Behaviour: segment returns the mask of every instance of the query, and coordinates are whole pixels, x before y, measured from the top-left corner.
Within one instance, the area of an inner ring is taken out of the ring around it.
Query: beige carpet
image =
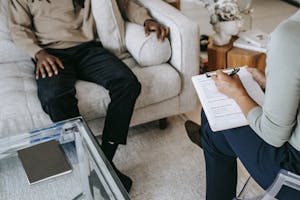
[[[122,146],[118,151],[114,161],[119,168],[133,179],[134,183],[130,195],[133,200],[186,200],[205,199],[205,168],[202,150],[190,142],[184,131],[184,120],[179,116],[169,118],[169,126],[164,130],[160,130],[156,122],[150,123],[132,128],[129,134],[127,146]]]
[[[168,119],[169,124],[166,130],[159,130],[157,122],[153,122],[134,127],[129,130],[128,142],[126,146],[120,146],[114,159],[115,163],[121,171],[130,176],[134,181],[130,196],[132,200],[205,200],[205,165],[203,151],[189,140],[185,132],[184,126],[185,116],[175,116]],[[261,190],[257,186],[254,181],[251,181],[244,193],[243,197],[253,197],[261,194]],[[245,169],[239,165],[239,176],[237,192],[240,191],[249,175]]]

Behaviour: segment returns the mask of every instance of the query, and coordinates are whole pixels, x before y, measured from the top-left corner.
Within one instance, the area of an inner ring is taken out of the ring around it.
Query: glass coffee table
[[[129,199],[128,194],[101,150],[99,145],[82,117],[76,118],[57,123],[45,128],[29,132],[8,137],[0,138],[0,199],[11,200],[11,199],[18,200],[51,200],[77,200],[81,199],[92,200],[96,199],[99,200],[103,199],[112,200],[125,200]],[[21,149],[42,143],[54,139],[58,141],[72,167],[72,172],[67,174],[51,178],[32,185],[30,185],[23,167],[18,157],[17,151]]]

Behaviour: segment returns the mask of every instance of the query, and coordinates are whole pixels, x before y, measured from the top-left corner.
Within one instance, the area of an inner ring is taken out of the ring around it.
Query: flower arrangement
[[[219,22],[225,21],[229,21],[240,20],[242,19],[241,13],[238,5],[237,0],[196,0],[199,2],[203,4],[205,8],[207,8],[210,15],[210,23],[213,25]]]

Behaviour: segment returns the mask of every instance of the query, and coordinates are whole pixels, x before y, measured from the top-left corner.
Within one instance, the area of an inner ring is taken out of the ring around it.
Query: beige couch
[[[172,55],[168,62],[156,65],[142,67],[130,56],[123,56],[123,60],[132,70],[136,74],[142,85],[142,91],[140,97],[138,98],[131,124],[135,125],[190,111],[195,107],[197,99],[191,84],[191,76],[198,73],[198,51],[199,47],[198,40],[198,29],[197,25],[189,20],[178,11],[166,3],[160,0],[140,0],[140,2],[149,10],[153,17],[170,28],[170,37],[171,51]],[[26,131],[51,124],[51,122],[48,116],[42,109],[37,96],[37,91],[36,84],[33,73],[34,68],[33,64],[27,56],[18,50],[10,39],[7,28],[7,0],[1,0],[0,5],[0,77],[0,136]],[[101,134],[101,122],[106,114],[106,109],[110,101],[107,90],[100,86],[89,82],[81,81],[76,82],[78,105],[81,113],[88,123],[94,130],[96,134]]]

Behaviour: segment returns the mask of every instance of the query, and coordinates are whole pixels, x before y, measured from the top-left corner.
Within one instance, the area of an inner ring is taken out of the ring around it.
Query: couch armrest
[[[186,17],[179,11],[168,4],[161,0],[138,0],[138,2],[146,8],[147,8],[153,18],[170,28],[170,39],[172,51],[172,56],[170,60],[171,65],[178,70],[182,77],[182,91],[180,95],[180,108],[181,112],[186,112],[191,109],[195,108],[196,104],[198,100],[194,89],[191,80],[191,76],[195,75],[199,73],[199,42],[200,38],[198,25],[190,20]]]

